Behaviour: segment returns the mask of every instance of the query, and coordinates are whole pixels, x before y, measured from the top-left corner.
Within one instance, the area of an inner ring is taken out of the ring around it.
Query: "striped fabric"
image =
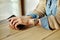
[[[46,12],[46,17],[41,18],[42,27],[47,28],[45,29],[49,29],[48,17],[49,16],[53,15],[54,17],[56,15],[57,5],[57,0],[49,0],[47,1]]]

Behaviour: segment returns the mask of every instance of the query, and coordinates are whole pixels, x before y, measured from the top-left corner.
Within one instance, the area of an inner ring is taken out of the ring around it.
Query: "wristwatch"
[[[34,21],[34,25],[36,26],[39,22],[39,20],[35,18]]]

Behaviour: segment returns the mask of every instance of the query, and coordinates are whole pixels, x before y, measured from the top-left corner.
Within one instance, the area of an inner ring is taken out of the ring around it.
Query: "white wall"
[[[39,0],[24,0],[25,2],[25,13],[29,13],[29,12],[34,10],[39,2]]]
[[[19,5],[19,0],[0,0],[0,20],[5,19],[14,14],[14,15],[18,16],[20,13],[18,12],[20,12],[19,8],[20,10]]]

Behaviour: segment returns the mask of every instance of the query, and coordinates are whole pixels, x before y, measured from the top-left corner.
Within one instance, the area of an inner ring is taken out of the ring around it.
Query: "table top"
[[[25,30],[14,30],[10,28],[9,27],[9,23],[7,22],[2,22],[4,23],[0,23],[0,40],[60,40],[60,30],[56,30],[52,31],[51,30],[47,30],[41,27],[37,27],[37,26],[29,28]]]

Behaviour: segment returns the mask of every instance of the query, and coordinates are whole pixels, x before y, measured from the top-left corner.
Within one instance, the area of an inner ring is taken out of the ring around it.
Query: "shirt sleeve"
[[[44,28],[48,30],[50,30],[48,21],[48,17],[46,16],[40,19],[43,29]]]
[[[31,13],[27,13],[26,16],[31,16],[33,18],[39,18],[39,15],[35,14],[37,13],[29,12]]]

